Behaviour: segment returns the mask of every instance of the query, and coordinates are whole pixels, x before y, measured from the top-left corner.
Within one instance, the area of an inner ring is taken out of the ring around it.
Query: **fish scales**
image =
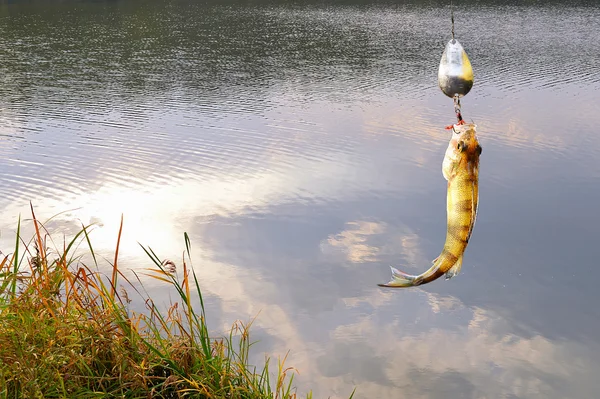
[[[479,159],[482,149],[476,136],[476,124],[463,124],[457,124],[452,127],[452,135],[442,165],[443,176],[448,180],[447,189],[447,232],[444,246],[438,258],[433,261],[433,266],[425,272],[419,275],[411,275],[398,270],[392,267],[392,278],[390,282],[378,285],[389,287],[408,287],[429,283],[445,274],[448,279],[458,274],[462,266],[462,259],[472,233],[478,208],[478,198]]]

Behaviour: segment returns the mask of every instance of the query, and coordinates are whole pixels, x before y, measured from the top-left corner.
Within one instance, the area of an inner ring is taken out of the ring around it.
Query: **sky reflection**
[[[49,232],[70,237],[84,224],[95,223],[92,240],[96,252],[111,260],[122,214],[124,218],[120,265],[138,271],[150,265],[138,243],[152,247],[160,257],[181,263],[184,231],[191,236],[194,264],[205,292],[212,329],[222,333],[237,319],[254,320],[255,360],[260,362],[264,353],[282,356],[291,349],[289,364],[299,368],[298,389],[316,388],[316,397],[346,398],[356,385],[359,398],[392,397],[421,398],[583,398],[594,397],[599,355],[600,310],[595,305],[600,271],[596,268],[600,194],[598,64],[600,9],[593,3],[587,7],[483,5],[457,8],[460,38],[473,62],[476,78],[474,89],[463,102],[463,116],[476,122],[481,146],[480,211],[460,276],[410,290],[384,290],[375,285],[389,280],[389,264],[414,273],[426,270],[442,248],[446,226],[446,185],[440,167],[450,134],[443,127],[453,121],[451,102],[436,87],[437,64],[447,38],[447,8],[413,5],[356,5],[291,7],[286,4],[228,6],[181,2],[166,11],[156,2],[137,10],[119,2],[109,5],[81,3],[66,29],[62,6],[0,7],[0,250],[12,252],[18,217],[29,218],[30,201],[41,221],[59,213],[47,226]],[[170,293],[153,280],[144,280],[156,301],[168,302]],[[32,234],[30,223],[25,223],[24,237]]]

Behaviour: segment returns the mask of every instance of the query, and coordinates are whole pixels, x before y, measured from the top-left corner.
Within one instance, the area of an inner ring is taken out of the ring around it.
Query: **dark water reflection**
[[[436,87],[437,65],[449,32],[447,2],[407,2],[403,4],[244,2],[185,3],[148,1],[142,6],[128,2],[19,2],[0,5],[0,245],[9,252],[19,213],[25,214],[30,200],[44,218],[69,209],[48,225],[52,231],[77,231],[80,222],[99,222],[93,241],[100,252],[113,248],[121,212],[125,217],[122,263],[134,268],[147,266],[136,241],[153,246],[161,256],[180,259],[184,230],[193,241],[196,267],[202,278],[215,330],[224,330],[234,319],[257,317],[254,330],[258,351],[282,356],[290,348],[292,364],[300,369],[299,391],[315,388],[316,397],[347,397],[356,385],[357,397],[456,398],[595,398],[600,362],[600,313],[597,302],[600,175],[598,126],[600,101],[600,7],[594,2],[462,2],[457,9],[457,35],[470,54],[476,76],[475,86],[463,103],[464,115],[477,121],[482,147],[480,214],[460,277],[411,290],[381,290],[375,286],[389,277],[390,263],[412,272],[423,271],[440,251],[445,235],[445,184],[439,169],[449,134],[442,127],[453,120],[451,104]]]

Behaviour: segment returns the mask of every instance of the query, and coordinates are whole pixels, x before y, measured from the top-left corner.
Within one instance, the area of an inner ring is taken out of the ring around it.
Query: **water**
[[[408,290],[382,290],[375,285],[388,280],[391,263],[414,274],[425,270],[440,251],[445,237],[445,187],[440,164],[450,135],[442,128],[453,121],[452,103],[437,87],[437,66],[449,33],[449,8],[446,2],[406,2],[401,4],[349,2],[143,2],[36,2],[0,4],[0,249],[10,253],[19,214],[28,218],[30,200],[41,220],[64,211],[46,225],[56,234],[72,234],[84,223],[98,223],[92,237],[97,252],[109,254],[115,244],[121,213],[125,220],[120,264],[135,269],[149,266],[137,242],[152,246],[162,258],[181,259],[184,230],[192,240],[195,267],[201,278],[214,331],[225,331],[234,320],[254,318],[255,355],[283,356],[290,349],[289,364],[299,368],[298,392],[314,388],[316,397],[346,398],[356,385],[358,398],[595,398],[600,370],[598,238],[600,191],[599,134],[600,117],[600,5],[594,2],[462,2],[456,9],[456,35],[469,53],[475,73],[475,87],[463,101],[463,115],[477,123],[482,150],[480,177],[480,211],[460,277]],[[158,298],[165,295],[158,284],[148,280],[149,291]]]

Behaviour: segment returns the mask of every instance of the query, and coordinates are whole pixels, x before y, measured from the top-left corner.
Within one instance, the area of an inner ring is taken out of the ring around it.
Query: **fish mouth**
[[[472,123],[464,123],[462,124],[456,124],[452,126],[453,136],[451,141],[456,147],[454,149],[460,153],[468,154],[468,158],[481,155],[482,149],[478,141],[476,133],[476,124]]]
[[[461,124],[456,124],[452,126],[453,135],[453,139],[463,140],[464,141],[475,144],[478,144],[478,141],[476,133],[476,129],[477,125],[473,123],[465,123]]]
[[[452,128],[453,132],[460,135],[468,132],[472,131],[473,136],[475,134],[477,126],[475,123],[464,123],[460,124],[456,124],[452,125]]]

